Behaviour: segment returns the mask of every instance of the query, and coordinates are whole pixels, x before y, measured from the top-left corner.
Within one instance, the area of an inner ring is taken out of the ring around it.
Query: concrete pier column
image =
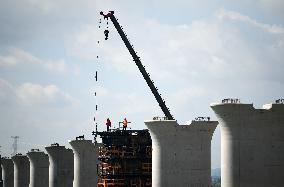
[[[74,176],[73,187],[93,187],[97,185],[98,177],[97,171],[98,157],[98,146],[93,144],[91,140],[86,140],[82,139],[80,140],[75,140],[69,141],[69,142],[72,147],[74,154]]]
[[[48,182],[49,182],[48,178],[49,172],[49,162],[48,155],[43,152],[38,150],[39,149],[32,149],[31,151],[27,153],[30,163],[30,182],[29,187],[48,187]]]
[[[14,187],[14,165],[12,159],[8,158],[3,158],[1,159],[2,171],[3,187]]]
[[[211,104],[211,107],[215,113],[220,123],[221,129],[221,186],[230,187],[283,187],[284,183],[284,104],[270,104],[266,105],[261,109],[255,109],[252,104],[243,104],[235,99],[225,99],[220,103]]]
[[[3,187],[3,183],[2,174],[2,157],[0,154],[0,187]]]
[[[14,164],[14,187],[27,187],[29,186],[30,172],[30,165],[28,157],[25,155],[20,154],[16,154],[16,155],[12,157],[12,160]]]
[[[150,132],[152,140],[152,186],[159,187],[199,186],[206,187],[211,187],[211,141],[213,133],[218,123],[215,121],[192,121],[192,123],[188,125],[178,125],[176,121],[172,120],[154,120],[150,121],[146,121],[145,123]]]
[[[45,147],[49,157],[49,187],[71,187],[73,182],[74,164],[74,158],[73,153],[71,149],[66,149],[65,146],[60,146],[56,143],[57,144],[52,144],[51,146]]]

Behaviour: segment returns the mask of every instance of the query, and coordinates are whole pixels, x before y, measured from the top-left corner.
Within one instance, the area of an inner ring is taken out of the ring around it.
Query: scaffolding
[[[97,187],[123,187],[127,186],[132,187],[151,187],[152,159],[152,147],[151,138],[148,130],[117,130],[119,129],[108,132],[96,132],[102,139],[103,146],[99,147],[99,156],[100,164],[98,164],[98,174],[99,178],[98,182]]]

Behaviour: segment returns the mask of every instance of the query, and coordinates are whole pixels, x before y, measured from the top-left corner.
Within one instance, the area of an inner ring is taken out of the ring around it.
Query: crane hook
[[[104,31],[105,36],[105,40],[109,39],[108,38],[109,32],[107,29]]]

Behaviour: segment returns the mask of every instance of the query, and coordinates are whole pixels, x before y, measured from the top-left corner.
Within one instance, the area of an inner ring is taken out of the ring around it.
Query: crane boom
[[[104,16],[107,20],[109,17],[118,32],[128,50],[132,57],[139,70],[142,74],[143,78],[145,79],[147,84],[150,88],[153,94],[159,105],[166,117],[170,120],[174,120],[174,119],[170,112],[168,107],[166,106],[165,102],[162,98],[150,77],[145,68],[142,64],[140,60],[140,56],[139,58],[136,53],[125,34],[117,20],[115,16],[114,15],[114,11],[110,11],[107,15],[103,14],[103,12],[100,12],[100,14]]]

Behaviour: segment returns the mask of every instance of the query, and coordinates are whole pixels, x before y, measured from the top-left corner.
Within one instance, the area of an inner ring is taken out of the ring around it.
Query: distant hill
[[[216,169],[212,169],[211,172],[211,176],[214,177],[221,177],[221,168],[214,168]]]

